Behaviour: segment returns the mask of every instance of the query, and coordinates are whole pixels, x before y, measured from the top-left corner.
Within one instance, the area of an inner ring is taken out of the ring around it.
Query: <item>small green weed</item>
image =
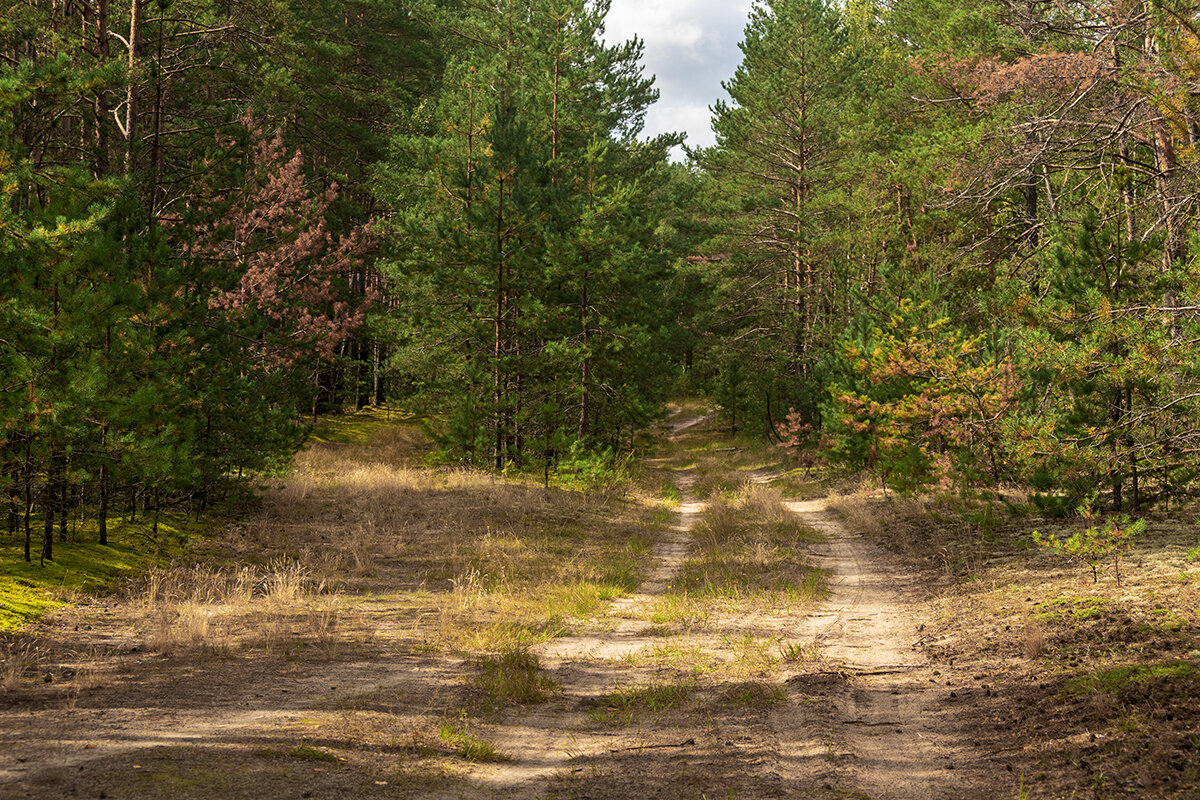
[[[339,760],[338,756],[324,748],[313,747],[308,745],[298,745],[290,749],[288,753],[291,757],[304,760],[315,761],[335,762]]]
[[[1195,562],[1200,561],[1200,539],[1198,539],[1197,544],[1186,551],[1186,559],[1190,562]]]
[[[819,648],[815,643],[789,642],[785,642],[780,645],[779,657],[781,661],[802,663],[814,660],[819,656]]]
[[[485,656],[479,660],[479,673],[475,680],[477,687],[483,691],[491,708],[498,708],[509,705],[524,705],[544,702],[559,688],[550,678],[543,674],[537,656],[525,649],[517,648],[492,656]]]
[[[439,739],[453,750],[455,754],[464,760],[476,763],[496,763],[510,761],[511,757],[498,751],[493,744],[470,733],[464,722],[446,721],[439,728]]]

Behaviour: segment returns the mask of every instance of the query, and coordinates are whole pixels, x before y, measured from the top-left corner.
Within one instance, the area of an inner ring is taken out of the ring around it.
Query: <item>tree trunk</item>
[[[493,348],[494,368],[493,391],[495,438],[494,463],[497,470],[503,469],[505,459],[504,444],[504,419],[502,406],[503,388],[503,381],[501,359],[503,348],[505,282],[503,233],[504,229],[504,182],[502,178],[499,183],[497,219],[496,220],[496,245],[497,249],[496,278],[494,305],[494,337]]]
[[[23,470],[24,492],[24,517],[23,521],[24,533],[24,559],[27,563],[31,562],[31,542],[32,538],[31,529],[31,520],[33,509],[32,474],[31,453],[32,435],[26,438]]]
[[[48,469],[47,482],[44,490],[43,517],[43,536],[41,556],[42,563],[48,560],[53,561],[53,538],[55,501],[55,492],[57,488],[57,480],[55,458],[52,447],[47,458]]]
[[[8,531],[10,536],[15,535],[19,527],[19,514],[20,484],[18,467],[14,461],[12,468],[10,477],[11,483],[9,490]]]
[[[68,504],[70,489],[70,485],[64,480],[60,487],[59,509],[59,542],[68,542]]]
[[[380,408],[383,404],[382,394],[381,369],[381,345],[377,338],[373,343],[373,369],[372,380],[373,384],[372,391],[373,405]]]
[[[96,178],[104,178],[110,170],[110,145],[108,137],[110,106],[107,90],[102,86],[96,90],[93,105],[95,151],[94,164],[94,174]],[[98,62],[103,63],[108,61],[110,53],[110,37],[108,28],[109,0],[96,0],[94,20],[94,40]]]
[[[1023,188],[1024,194],[1024,199],[1026,230],[1025,238],[1031,249],[1035,249],[1039,243],[1038,216],[1038,196],[1037,173],[1032,167]]]
[[[137,140],[138,108],[137,63],[141,55],[142,23],[143,0],[131,0],[130,15],[130,29],[128,41],[128,66],[125,119],[125,134],[126,138],[125,169],[128,174],[134,172],[134,151]]]
[[[98,523],[99,543],[105,547],[108,543],[107,519],[109,500],[109,489],[108,458],[106,446],[107,432],[107,426],[103,426],[101,430],[101,465],[99,475],[99,488]]]
[[[581,321],[583,356],[581,370],[581,406],[578,427],[578,435],[581,439],[587,434],[590,415],[590,391],[592,362],[590,350],[591,338],[591,331],[589,327],[589,305],[588,290],[589,272],[585,269],[583,277],[583,283],[581,291]]]

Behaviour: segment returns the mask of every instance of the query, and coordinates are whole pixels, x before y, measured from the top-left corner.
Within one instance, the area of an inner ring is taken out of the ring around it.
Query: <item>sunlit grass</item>
[[[696,528],[694,554],[684,564],[679,576],[667,589],[670,596],[781,608],[809,604],[827,595],[827,573],[808,564],[803,546],[820,539],[818,532],[801,524],[795,516],[783,506],[782,497],[778,490],[760,484],[746,483],[735,492],[712,495]]]
[[[678,708],[688,701],[699,687],[694,678],[678,683],[654,683],[620,688],[597,699],[595,707],[587,713],[592,723],[609,727],[628,727],[640,713],[658,714]]]
[[[81,529],[73,531],[70,542],[60,542],[55,527],[54,559],[44,562],[40,559],[41,541],[41,520],[35,516],[32,562],[24,562],[21,542],[8,538],[0,552],[0,631],[18,628],[44,614],[88,595],[113,591],[125,580],[167,563],[185,552],[189,539],[210,532],[214,522],[203,519],[198,523],[181,513],[159,513],[157,537],[153,533],[153,516],[139,516],[134,522],[123,516],[110,516],[108,523],[108,546],[99,545],[94,521],[86,521]]]

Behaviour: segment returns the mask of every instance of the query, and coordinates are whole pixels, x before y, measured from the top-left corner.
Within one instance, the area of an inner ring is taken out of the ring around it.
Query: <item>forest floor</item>
[[[1200,691],[1195,528],[1159,518],[1123,568],[1123,584],[1062,563],[1028,543],[1030,525],[1063,526],[952,500],[897,500],[831,486],[784,462],[779,452],[728,437],[695,405],[675,409],[635,483],[584,490],[540,486],[464,470],[425,467],[425,441],[412,426],[361,416],[300,454],[292,474],[189,563],[150,573],[120,594],[81,601],[0,642],[0,798],[645,798],[949,798],[1188,797],[1200,790]]]

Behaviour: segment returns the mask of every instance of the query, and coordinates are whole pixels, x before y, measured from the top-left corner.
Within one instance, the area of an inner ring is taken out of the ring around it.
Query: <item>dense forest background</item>
[[[1183,0],[1131,2],[759,1],[744,33],[742,65],[726,84],[731,100],[713,109],[717,144],[672,164],[679,136],[641,137],[642,116],[657,94],[639,65],[641,43],[604,44],[605,0],[436,0],[285,3],[281,0],[8,0],[0,22],[0,483],[10,533],[24,533],[25,558],[52,557],[55,525],[65,532],[68,513],[87,508],[104,540],[109,515],[174,506],[198,509],[289,460],[316,415],[393,400],[427,418],[445,459],[548,474],[565,462],[603,465],[625,450],[673,391],[711,393],[732,427],[775,439],[804,459],[871,471],[894,490],[1034,488],[1044,509],[1133,508],[1191,493],[1200,436],[1196,212],[1200,123],[1200,4]]]

